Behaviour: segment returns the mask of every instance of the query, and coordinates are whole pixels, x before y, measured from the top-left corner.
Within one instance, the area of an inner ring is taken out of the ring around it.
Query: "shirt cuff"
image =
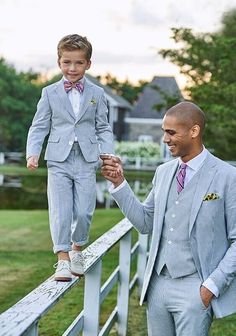
[[[209,278],[205,280],[202,285],[205,287],[213,293],[215,297],[218,297],[219,295],[219,290],[212,279],[210,278]]]
[[[124,187],[127,183],[127,182],[125,179],[119,186],[115,188],[113,184],[108,188],[110,189],[108,189],[111,194],[112,194],[118,191]]]

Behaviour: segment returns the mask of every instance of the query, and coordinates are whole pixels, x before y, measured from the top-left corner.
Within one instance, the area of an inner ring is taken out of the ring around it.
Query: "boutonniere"
[[[206,194],[203,199],[203,201],[207,201],[216,200],[220,198],[220,196],[216,193],[208,193],[210,194]]]
[[[95,103],[96,105],[96,100],[94,99],[93,98],[90,102],[90,104],[94,105]]]

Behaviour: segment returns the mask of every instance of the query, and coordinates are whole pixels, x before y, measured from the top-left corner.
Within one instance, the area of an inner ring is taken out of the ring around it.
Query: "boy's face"
[[[58,59],[58,64],[62,72],[62,73],[67,80],[74,83],[78,81],[84,76],[85,72],[85,71],[89,69],[91,65],[91,61],[86,59],[85,52],[81,50],[74,50],[72,51],[63,51],[60,59]]]

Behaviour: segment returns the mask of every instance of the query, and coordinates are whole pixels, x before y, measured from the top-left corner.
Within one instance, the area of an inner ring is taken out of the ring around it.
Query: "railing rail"
[[[110,331],[117,321],[118,336],[125,336],[127,331],[129,295],[136,284],[141,287],[143,280],[144,271],[146,264],[147,255],[148,237],[140,234],[138,239],[132,247],[131,240],[131,232],[133,228],[131,224],[127,219],[123,219],[110,230],[104,234],[83,251],[85,263],[84,309],[76,318],[63,334],[63,336],[68,336],[77,335],[83,330],[83,336],[108,335]],[[0,336],[35,336],[39,334],[38,325],[39,321],[63,296],[67,292],[81,280],[75,277],[70,283],[56,282],[52,276],[40,285],[12,307],[0,315]],[[119,264],[101,288],[102,262],[102,258],[118,241],[120,245],[119,260]],[[99,325],[100,305],[118,281],[117,305],[101,329]],[[131,262],[137,254],[137,271],[131,280],[130,278]]]

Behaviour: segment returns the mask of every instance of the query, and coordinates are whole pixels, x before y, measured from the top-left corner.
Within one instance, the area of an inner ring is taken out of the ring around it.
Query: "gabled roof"
[[[158,104],[164,103],[164,99],[162,95],[154,88],[157,87],[163,92],[169,96],[176,96],[180,97],[180,102],[183,98],[181,93],[175,78],[176,77],[160,76],[155,76],[152,81],[152,82],[146,85],[137,102],[130,114],[130,118],[151,118],[155,119],[157,118],[162,119],[165,112],[165,107],[161,108],[157,111],[158,110],[153,107]]]
[[[111,88],[107,86],[100,83],[98,79],[87,73],[86,73],[85,77],[94,84],[99,86],[103,88],[105,92],[105,94],[113,100],[115,105],[118,107],[131,110],[132,109],[132,105],[125,99],[122,97],[114,93]]]

